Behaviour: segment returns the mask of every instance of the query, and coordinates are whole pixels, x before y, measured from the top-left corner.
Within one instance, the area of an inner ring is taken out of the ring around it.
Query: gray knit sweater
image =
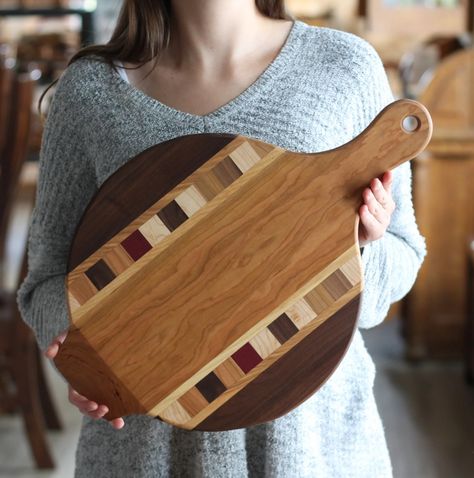
[[[119,167],[142,151],[164,140],[191,133],[220,132],[246,135],[293,151],[314,152],[330,149],[349,141],[366,127],[381,109],[393,100],[380,58],[369,44],[354,35],[334,30],[309,26],[296,20],[281,51],[256,81],[238,96],[208,115],[197,115],[179,111],[148,96],[124,80],[116,70],[91,58],[82,59],[70,66],[62,76],[53,99],[45,128],[40,158],[40,178],[29,238],[29,273],[17,296],[24,320],[32,327],[42,349],[68,325],[64,280],[69,247],[78,221],[97,188]],[[337,370],[318,392],[286,416],[269,423],[251,428],[218,433],[181,431],[147,416],[133,415],[125,418],[125,427],[117,432],[104,420],[84,419],[76,456],[76,477],[109,477],[306,478],[384,478],[392,475],[384,434],[373,396],[374,365],[357,330],[349,349]],[[409,162],[395,169],[393,193],[397,206],[388,231],[381,239],[366,246],[363,255],[365,282],[359,324],[361,328],[373,327],[383,320],[391,303],[403,297],[412,286],[425,253],[425,245],[416,225],[411,196],[411,175]]]

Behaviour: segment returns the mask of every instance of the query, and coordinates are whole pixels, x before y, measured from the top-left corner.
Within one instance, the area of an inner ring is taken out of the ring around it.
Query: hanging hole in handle
[[[410,134],[414,133],[419,130],[421,126],[421,122],[419,118],[417,116],[411,115],[407,115],[409,116],[404,117],[401,122],[401,126],[404,132],[408,134]]]

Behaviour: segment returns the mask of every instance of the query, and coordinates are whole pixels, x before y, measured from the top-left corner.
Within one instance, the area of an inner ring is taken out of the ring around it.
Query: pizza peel
[[[362,190],[375,178],[418,155],[428,144],[432,131],[431,117],[425,107],[412,100],[399,100],[387,106],[361,134],[348,143],[329,151],[311,154],[288,151],[253,138],[228,134],[196,134],[175,138],[152,147],[127,162],[105,181],[84,212],[71,245],[66,282],[71,327],[54,361],[59,371],[80,394],[109,407],[108,419],[133,414],[148,414],[180,428],[217,431],[245,427],[272,420],[292,410],[315,392],[334,371],[348,347],[356,324],[363,283],[363,273],[357,235]],[[412,128],[405,127],[407,117],[412,119]]]

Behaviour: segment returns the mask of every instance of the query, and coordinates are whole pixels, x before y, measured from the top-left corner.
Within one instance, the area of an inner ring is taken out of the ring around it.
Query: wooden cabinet
[[[414,161],[414,204],[419,227],[427,242],[428,253],[415,285],[407,299],[405,310],[405,334],[408,356],[417,359],[426,357],[459,358],[463,356],[465,344],[467,293],[466,238],[474,233],[474,50],[464,50],[450,56],[441,63],[433,79],[420,99],[432,113],[434,127],[434,134],[426,154]]]

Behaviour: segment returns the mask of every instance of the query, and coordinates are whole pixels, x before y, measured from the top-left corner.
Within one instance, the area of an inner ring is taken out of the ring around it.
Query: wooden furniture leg
[[[36,344],[36,346],[37,377],[39,389],[39,395],[46,425],[48,429],[58,431],[63,429],[62,425],[53,402],[46,379],[45,373],[40,350]]]
[[[467,301],[466,330],[466,348],[465,361],[466,379],[469,384],[474,385],[474,236],[468,242],[467,266],[468,270],[467,293],[468,300]]]
[[[45,431],[45,424],[39,390],[38,375],[38,359],[36,349],[36,345],[30,331],[26,329],[26,325],[19,323],[17,325],[17,335],[18,339],[15,349],[15,353],[14,360],[15,368],[14,372],[16,385],[18,390],[18,401],[24,422],[25,431],[29,441],[31,450],[35,459],[38,468],[43,469],[53,469],[55,465],[51,456],[44,431]]]

